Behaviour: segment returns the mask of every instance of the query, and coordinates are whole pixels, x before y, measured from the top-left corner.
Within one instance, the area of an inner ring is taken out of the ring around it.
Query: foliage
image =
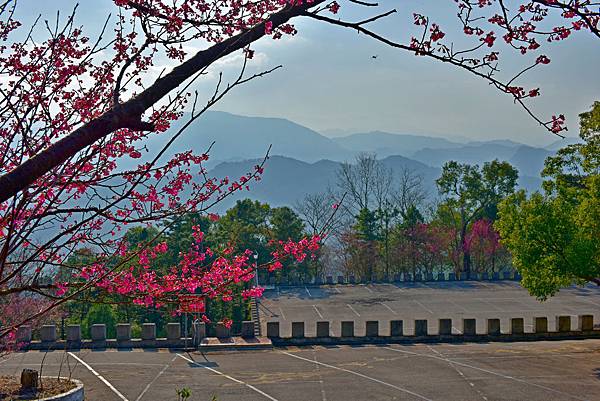
[[[581,113],[581,137],[584,143],[567,146],[546,160],[544,172],[544,194],[536,193],[528,197],[523,191],[507,198],[500,206],[500,219],[497,223],[503,242],[513,255],[514,263],[523,276],[522,284],[536,297],[544,299],[555,294],[562,287],[575,283],[580,284],[591,281],[600,284],[600,199],[600,102],[595,102],[590,112]]]

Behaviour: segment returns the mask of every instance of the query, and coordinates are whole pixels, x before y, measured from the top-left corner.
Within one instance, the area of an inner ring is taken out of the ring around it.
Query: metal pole
[[[187,350],[188,328],[188,320],[187,311],[184,315],[185,320],[184,325],[184,346],[185,350]]]

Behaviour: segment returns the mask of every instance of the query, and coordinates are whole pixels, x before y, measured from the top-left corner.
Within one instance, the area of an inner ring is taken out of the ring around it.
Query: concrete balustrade
[[[504,273],[503,271],[503,279],[508,280],[512,279],[512,273],[510,272],[505,271]]]
[[[202,322],[194,322],[192,325],[192,334],[196,341],[200,341],[208,336],[207,335],[206,323]],[[186,337],[189,335],[186,333],[184,333],[184,337]]]
[[[106,339],[106,325],[104,324],[93,324],[90,328],[90,333],[92,341],[105,341]]]
[[[500,319],[494,318],[490,319],[487,319],[487,333],[488,335],[497,336],[501,334],[501,326]]]
[[[422,280],[422,275],[420,273],[416,273],[414,277],[415,277],[414,281],[421,282]]]
[[[157,340],[156,339],[156,324],[154,323],[143,323],[142,326],[141,336],[142,340],[149,341]]]
[[[557,316],[556,319],[556,331],[561,332],[569,332],[571,329],[571,316]]]
[[[32,329],[30,325],[25,325],[21,326],[17,329],[16,340],[19,343],[27,343],[31,342],[32,338]]]
[[[426,281],[432,281],[434,280],[433,275],[432,273],[426,273],[425,280]]]
[[[321,338],[325,337],[329,337],[330,333],[330,322],[328,321],[318,321],[316,324],[316,336]]]
[[[465,318],[467,319],[463,319],[463,330],[462,330],[464,335],[472,336],[476,335],[476,319],[470,318]]]
[[[333,285],[333,276],[327,276],[326,279],[326,283],[329,285]]]
[[[181,325],[178,323],[173,322],[171,323],[167,323],[166,329],[167,333],[167,339],[170,340],[179,340],[181,337]]]
[[[403,336],[403,321],[401,320],[391,320],[390,323],[390,336],[394,337],[399,336]]]
[[[534,324],[533,322],[534,329],[534,333],[547,333],[548,331],[548,321],[547,317],[534,317]]]
[[[413,281],[412,277],[410,273],[404,273],[403,276],[404,282],[411,282]]]
[[[437,281],[445,281],[445,274],[443,273],[438,273],[437,277]]]
[[[55,325],[43,325],[40,329],[40,340],[43,342],[55,342],[57,338],[57,334],[56,327]]]
[[[489,280],[489,276],[488,272],[483,272],[481,276],[481,280],[485,281]]]
[[[415,320],[415,336],[427,336],[428,334],[428,321],[426,320]]]
[[[131,339],[131,324],[127,323],[120,323],[116,325],[116,337],[117,342],[130,341]]]
[[[342,321],[341,324],[341,336],[344,337],[354,337],[354,321]]]
[[[520,335],[524,334],[524,319],[522,318],[512,318],[510,321],[510,334],[516,335]]]
[[[375,337],[379,336],[379,322],[377,321],[366,321],[365,324],[365,336],[368,337]]]
[[[280,323],[278,322],[267,322],[267,337],[272,338],[279,338],[280,336]]]
[[[448,275],[448,281],[455,281],[456,279],[456,274],[454,272],[450,272]]]
[[[395,273],[393,276],[393,281],[396,282],[400,282],[401,280],[401,275],[399,273]]]
[[[452,333],[452,320],[447,318],[443,318],[445,319],[439,319],[438,327],[438,331],[439,335],[451,335]]]
[[[493,272],[492,276],[492,280],[500,280],[500,273],[498,272]]]
[[[593,315],[579,315],[578,318],[578,330],[581,331],[590,331],[594,330]]]
[[[340,275],[340,276],[337,277],[337,283],[340,284],[344,284],[345,282],[344,277]]]
[[[295,338],[301,338],[305,337],[305,326],[304,322],[292,322],[292,337]]]
[[[67,326],[66,339],[67,341],[76,343],[81,342],[81,329],[80,325],[69,325]]]
[[[350,284],[354,284],[356,283],[356,279],[354,275],[351,275],[349,278],[349,282]]]

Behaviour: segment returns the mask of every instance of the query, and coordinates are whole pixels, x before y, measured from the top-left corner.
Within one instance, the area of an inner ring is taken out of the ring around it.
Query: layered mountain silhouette
[[[192,124],[174,144],[169,153],[192,149],[200,153],[213,144],[209,166],[211,176],[237,178],[253,168],[264,156],[267,150],[271,146],[270,156],[262,181],[252,185],[252,191],[236,195],[220,205],[219,209],[228,208],[240,197],[250,197],[276,206],[291,205],[309,193],[321,192],[334,185],[336,171],[344,160],[350,162],[361,152],[375,153],[384,164],[393,171],[408,169],[422,177],[424,186],[433,196],[436,192],[435,182],[444,163],[450,160],[474,164],[479,164],[496,159],[510,161],[520,172],[519,185],[531,191],[539,189],[541,182],[540,174],[545,159],[567,144],[579,142],[577,138],[565,138],[546,147],[534,147],[508,140],[476,141],[465,143],[440,137],[392,133],[377,131],[330,138],[299,124],[280,118],[250,117],[210,110]],[[165,140],[160,134],[147,144],[151,155]],[[177,129],[186,121],[188,116],[184,116],[171,130]]]

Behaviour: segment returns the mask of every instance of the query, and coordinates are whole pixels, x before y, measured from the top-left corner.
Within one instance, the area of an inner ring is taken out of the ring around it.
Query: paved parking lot
[[[485,333],[486,318],[500,318],[502,331],[508,331],[509,318],[525,317],[525,332],[533,331],[532,318],[538,316],[548,316],[550,331],[555,329],[555,315],[566,315],[593,314],[596,322],[600,322],[600,288],[591,285],[581,288],[572,287],[563,291],[543,303],[530,296],[517,282],[502,281],[498,282],[458,282],[351,285],[338,285],[315,287],[285,287],[267,291],[259,306],[261,322],[266,333],[266,321],[281,321],[281,336],[291,336],[291,321],[305,321],[307,336],[314,336],[316,331],[316,321],[327,320],[331,322],[331,335],[340,336],[340,320],[355,320],[356,335],[364,335],[364,321],[369,320],[380,320],[380,332],[385,335],[389,329],[389,320],[404,320],[405,333],[413,333],[415,319],[429,319],[430,331],[437,332],[438,318],[453,318],[453,331],[456,335],[461,328],[462,318],[477,318],[477,333]],[[577,328],[577,320],[572,318],[573,329]]]
[[[210,401],[214,395],[220,401],[262,400],[281,401],[422,400],[458,400],[462,401],[523,400],[533,401],[568,400],[600,400],[600,340],[523,343],[406,345],[347,347],[327,347],[279,348],[263,351],[210,353],[205,355],[164,350],[152,351],[87,351],[68,353],[58,351],[47,353],[43,373],[55,376],[61,368],[63,375],[68,375],[67,360],[74,377],[84,381],[87,401],[110,401],[175,400],[175,388],[192,388],[192,400]],[[45,353],[36,350],[25,353],[16,353],[0,360],[0,374],[18,374],[23,367],[38,368]]]

